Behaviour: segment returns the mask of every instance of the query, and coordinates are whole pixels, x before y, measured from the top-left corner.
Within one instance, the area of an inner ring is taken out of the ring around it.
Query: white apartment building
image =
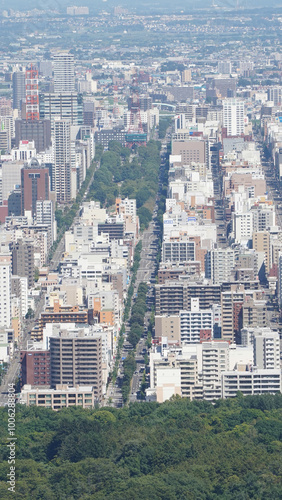
[[[11,266],[12,268],[11,259],[11,255],[9,251],[5,249],[0,254],[0,326],[7,328],[9,328],[11,323]]]
[[[263,231],[268,229],[271,227],[275,226],[275,206],[266,206],[260,207],[254,206],[252,207],[253,221],[253,231]]]
[[[237,99],[225,99],[223,102],[223,125],[227,130],[227,136],[239,136],[244,134],[244,102]]]
[[[253,344],[254,352],[254,366],[258,369],[266,369],[271,370],[280,368],[280,341],[278,332],[273,331],[269,328],[265,328],[254,332]]]
[[[234,213],[233,216],[233,225],[235,241],[237,243],[241,243],[247,240],[248,240],[252,239],[253,227],[253,213],[251,212],[245,212],[243,213]]]
[[[180,329],[181,343],[193,343],[200,342],[200,334],[201,330],[211,330],[211,335],[213,330],[213,313],[212,309],[207,309],[199,310],[199,298],[191,298],[191,311],[180,311]]]
[[[50,240],[51,245],[56,239],[56,223],[53,208],[53,202],[50,200],[37,200],[36,203],[36,223],[39,224],[47,225],[50,229],[51,241]]]
[[[235,254],[234,249],[228,248],[226,249],[214,249],[210,251],[206,254],[205,261],[205,274],[206,278],[211,279],[213,284],[220,284],[224,282],[228,282],[230,279],[231,273],[235,265]]]
[[[217,342],[214,341],[210,342],[203,342],[202,347],[202,383],[204,387],[212,387],[219,383],[221,379],[221,373],[229,370],[229,342],[223,342],[219,341]]]
[[[268,393],[274,394],[281,391],[281,370],[278,369],[274,370],[263,370],[245,371],[232,371],[224,372],[221,377],[222,387],[222,398],[235,397],[238,391],[242,392],[244,396],[251,395],[256,395]]]

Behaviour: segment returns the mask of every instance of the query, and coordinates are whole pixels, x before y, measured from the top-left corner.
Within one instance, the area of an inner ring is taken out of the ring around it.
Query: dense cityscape
[[[154,5],[133,7],[102,3],[100,7],[68,4],[2,9],[0,15],[0,375],[1,437],[6,446],[7,424],[11,442],[1,456],[3,463],[18,464],[16,469],[5,464],[0,475],[0,498],[69,499],[256,499],[281,498],[282,314],[282,9],[243,9],[238,5],[213,5],[203,10]],[[234,470],[224,469],[230,455],[234,457]]]

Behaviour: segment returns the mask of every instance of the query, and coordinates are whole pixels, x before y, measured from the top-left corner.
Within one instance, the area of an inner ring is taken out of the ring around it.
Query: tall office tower
[[[76,332],[69,332],[65,330],[49,338],[50,349],[51,384],[54,388],[57,384],[66,384],[72,387],[77,384],[82,385],[93,385],[97,398],[101,400],[102,394],[102,335],[93,333],[89,335],[84,334],[83,330]]]
[[[223,125],[227,130],[227,136],[239,136],[244,134],[244,102],[237,99],[225,99],[223,102]]]
[[[268,94],[268,100],[273,102],[275,107],[281,105],[282,101],[282,88],[281,86],[277,86],[275,87],[270,87],[267,92]]]
[[[13,109],[16,109],[21,110],[22,101],[26,98],[25,74],[25,72],[21,71],[18,71],[13,73]]]
[[[0,256],[0,326],[5,327],[5,328],[10,327],[11,321],[11,275],[12,265],[11,254],[8,249],[1,250]]]
[[[254,365],[259,369],[280,369],[280,341],[278,332],[273,331],[269,328],[261,328],[254,332],[253,346],[254,356]]]
[[[75,92],[63,92],[59,93],[46,93],[40,95],[40,119],[46,119],[51,121],[51,127],[52,133],[54,130],[54,121],[56,118],[65,119],[69,119],[72,125],[83,125],[83,100],[82,95]]]
[[[31,288],[34,284],[34,249],[33,240],[26,239],[25,241],[19,240],[10,244],[10,248],[12,253],[12,274],[23,277],[27,277],[28,281],[28,287]]]
[[[33,158],[27,165],[26,163],[24,167],[21,171],[21,193],[22,215],[24,215],[25,211],[31,211],[33,216],[36,214],[36,204],[37,200],[49,200],[49,169],[44,166],[39,164],[38,160]]]
[[[69,202],[71,198],[71,122],[68,120],[56,119],[54,122],[54,184],[56,195],[56,200],[61,203]]]
[[[38,81],[38,70],[32,66],[26,70],[26,82],[25,80],[26,86],[26,119],[29,121],[34,121],[39,120],[39,104]]]
[[[66,92],[71,92],[75,91],[74,68],[74,55],[67,53],[58,53],[53,56],[54,78],[54,89],[55,93]]]

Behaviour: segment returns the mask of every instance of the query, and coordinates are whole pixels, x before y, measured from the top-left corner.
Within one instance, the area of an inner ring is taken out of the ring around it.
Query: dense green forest
[[[211,500],[215,499],[234,500],[277,500],[282,498],[282,394],[243,398],[239,396],[232,400],[219,401],[214,404],[202,401],[194,402],[179,398],[162,404],[152,403],[136,403],[122,409],[106,408],[86,410],[76,407],[56,413],[46,408],[17,406],[17,427],[16,468],[17,486],[15,495],[7,491],[7,408],[1,408],[1,436],[0,499],[5,500],[11,498],[33,500],[91,500]]]
[[[115,198],[119,196],[131,198],[135,198],[140,222],[141,228],[147,227],[152,217],[152,213],[155,199],[158,187],[158,180],[160,161],[160,156],[161,142],[149,141],[146,146],[139,146],[135,154],[128,148],[124,147],[119,143],[115,141],[109,141],[108,151],[101,152],[100,159],[100,167],[95,173],[93,182],[89,190],[88,199],[100,201],[101,205],[109,207],[113,206],[115,202]]]

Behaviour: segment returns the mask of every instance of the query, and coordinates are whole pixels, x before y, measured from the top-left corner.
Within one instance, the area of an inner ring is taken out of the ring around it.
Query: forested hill
[[[218,401],[215,405],[205,402],[191,402],[180,398],[160,405],[156,403],[138,403],[123,409],[104,408],[96,410],[86,410],[76,407],[56,413],[51,410],[35,407],[17,406],[17,439],[16,457],[17,485],[16,494],[7,492],[7,408],[0,409],[0,422],[2,446],[0,496],[1,500],[9,499],[68,500],[199,500],[203,499],[246,500],[278,500],[282,499],[282,394],[243,398],[239,396],[233,400]]]

